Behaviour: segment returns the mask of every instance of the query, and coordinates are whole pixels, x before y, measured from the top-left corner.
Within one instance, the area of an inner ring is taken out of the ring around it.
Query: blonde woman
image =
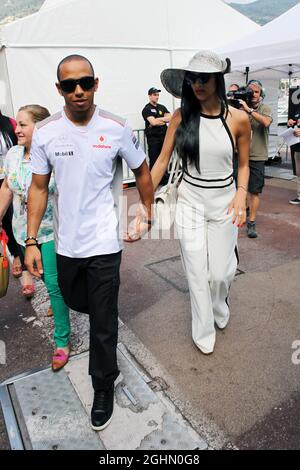
[[[15,237],[22,250],[23,276],[27,276],[23,288],[32,291],[32,279],[29,273],[25,271],[24,260],[25,243],[27,231],[27,196],[32,177],[30,166],[30,151],[33,132],[36,123],[50,117],[49,111],[44,107],[37,105],[28,105],[19,109],[16,119],[17,123],[16,132],[18,144],[10,149],[5,160],[4,170],[5,178],[0,191],[0,223],[11,202],[13,202],[14,213],[12,225]],[[56,347],[52,361],[52,370],[56,371],[62,368],[68,361],[70,351],[69,347],[70,331],[69,310],[63,300],[57,280],[56,256],[54,246],[53,221],[53,199],[55,191],[55,184],[52,178],[49,183],[49,196],[47,208],[40,227],[37,239],[27,242],[26,250],[30,250],[32,246],[38,246],[42,256],[44,268],[43,279],[49,294],[54,318],[54,339]]]

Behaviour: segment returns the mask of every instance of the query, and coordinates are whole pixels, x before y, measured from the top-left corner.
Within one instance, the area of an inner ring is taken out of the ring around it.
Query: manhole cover
[[[146,265],[145,267],[149,269],[165,281],[181,292],[186,293],[189,291],[187,282],[185,274],[183,268],[180,256],[177,256],[165,259],[152,263]]]
[[[149,269],[180,292],[187,293],[189,292],[188,285],[184,270],[182,264],[180,256],[175,256],[145,265],[145,267]],[[244,271],[237,269],[236,276],[244,274]]]

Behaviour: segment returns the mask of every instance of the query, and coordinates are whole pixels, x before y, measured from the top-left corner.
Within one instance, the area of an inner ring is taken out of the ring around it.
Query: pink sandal
[[[35,293],[35,288],[34,284],[30,285],[23,285],[22,290],[22,294],[25,298],[29,299],[33,297]]]
[[[69,359],[70,353],[66,353],[61,349],[57,348],[54,353],[52,360],[52,368],[53,372],[57,372],[58,371],[66,365]]]

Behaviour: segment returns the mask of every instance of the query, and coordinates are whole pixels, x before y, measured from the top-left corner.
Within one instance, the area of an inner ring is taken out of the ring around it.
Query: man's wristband
[[[248,112],[249,115],[253,115],[251,114],[255,111],[252,107]]]
[[[28,237],[24,240],[25,245],[28,241],[34,240],[32,241],[35,241],[37,245],[38,243],[38,239],[35,237],[30,236]]]
[[[154,221],[151,219],[145,219],[147,218],[143,219],[143,223],[150,225],[152,225]]]
[[[37,248],[38,244],[36,243],[30,243],[32,244],[27,244],[25,245],[25,249],[32,246],[36,246]]]

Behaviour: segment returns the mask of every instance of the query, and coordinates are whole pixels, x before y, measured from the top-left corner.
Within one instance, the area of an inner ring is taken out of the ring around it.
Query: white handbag
[[[182,171],[179,158],[176,152],[172,162],[168,183],[157,191],[154,198],[154,228],[160,230],[169,230],[174,222],[176,208],[178,187],[180,183],[182,176]]]

